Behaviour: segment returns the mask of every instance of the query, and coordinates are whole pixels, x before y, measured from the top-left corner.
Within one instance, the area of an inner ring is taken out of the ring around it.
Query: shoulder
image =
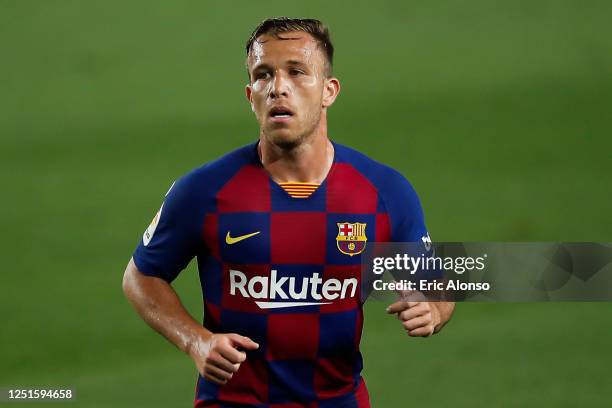
[[[415,190],[412,185],[405,176],[395,169],[387,165],[377,161],[354,149],[341,145],[334,144],[338,152],[338,161],[341,163],[347,163],[369,181],[376,191],[379,199],[379,209],[385,209],[390,215],[393,222],[401,222],[406,218],[422,218],[422,210],[419,198]]]
[[[177,180],[171,191],[177,190],[186,191],[197,196],[205,196],[218,191],[242,168],[247,165],[256,163],[257,156],[255,143],[251,143],[234,150],[220,157],[215,160],[202,165],[185,174]]]
[[[395,169],[385,164],[373,159],[361,152],[349,147],[339,144],[333,143],[338,155],[338,162],[349,164],[370,181],[380,194],[385,195],[391,193],[395,190],[403,190],[414,191],[412,186],[405,176]]]
[[[376,190],[378,198],[377,211],[388,214],[391,228],[391,240],[398,242],[410,242],[417,241],[427,234],[424,222],[424,216],[418,195],[409,181],[396,169],[372,159],[360,152],[342,145],[337,145],[339,162],[347,163],[369,181]]]

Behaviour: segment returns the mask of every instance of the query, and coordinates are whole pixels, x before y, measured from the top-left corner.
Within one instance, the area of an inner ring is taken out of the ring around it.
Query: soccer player
[[[363,322],[363,311],[360,296],[360,253],[374,242],[420,242],[428,237],[419,200],[409,182],[396,171],[327,138],[327,113],[340,91],[340,83],[332,74],[333,48],[327,29],[319,20],[276,18],[261,22],[245,45],[249,78],[245,95],[259,123],[259,139],[187,174],[171,186],[157,215],[145,232],[126,269],[123,282],[123,291],[144,320],[180,349],[191,356],[199,372],[195,401],[195,407],[253,406],[258,407],[370,407],[367,389],[361,376],[362,362],[359,345]],[[454,303],[399,300],[387,309],[397,315],[410,336],[428,336],[439,331],[452,315]],[[204,301],[204,325],[193,319],[184,308],[170,283],[196,256]]]

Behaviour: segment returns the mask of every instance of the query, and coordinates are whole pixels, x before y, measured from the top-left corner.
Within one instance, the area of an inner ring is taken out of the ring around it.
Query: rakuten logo
[[[230,270],[230,294],[236,296],[238,292],[245,298],[262,299],[268,300],[254,302],[262,309],[294,307],[327,304],[336,299],[345,299],[350,290],[349,297],[355,297],[358,282],[356,278],[351,278],[342,280],[332,279],[323,280],[316,272],[310,277],[303,277],[301,285],[297,284],[295,277],[285,277],[277,278],[277,270],[271,270],[270,276],[255,276],[250,279],[242,272],[235,270]],[[310,293],[311,298],[318,302],[300,302],[295,300],[307,299]]]

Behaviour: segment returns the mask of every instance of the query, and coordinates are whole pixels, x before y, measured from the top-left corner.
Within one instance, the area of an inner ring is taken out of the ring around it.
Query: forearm
[[[455,308],[455,302],[433,302],[432,304],[437,308],[439,316],[439,322],[435,325],[434,329],[434,333],[439,332],[442,328],[451,318]]]
[[[131,259],[125,271],[123,282],[123,289],[126,296],[138,313],[147,324],[166,338],[179,349],[189,354],[193,347],[199,347],[202,339],[208,339],[212,334],[193,318],[183,306],[178,296],[170,284],[163,280],[158,278],[146,276],[141,273]]]

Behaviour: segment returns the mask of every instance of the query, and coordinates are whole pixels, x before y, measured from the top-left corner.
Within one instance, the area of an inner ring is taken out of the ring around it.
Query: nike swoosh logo
[[[231,237],[230,235],[230,231],[228,231],[226,236],[225,239],[226,244],[231,245],[254,236],[260,233],[260,231],[258,231],[248,234],[236,237]]]

